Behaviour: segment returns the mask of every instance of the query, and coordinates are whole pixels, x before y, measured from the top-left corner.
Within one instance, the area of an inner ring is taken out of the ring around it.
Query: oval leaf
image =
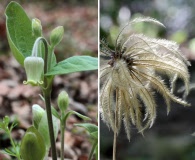
[[[6,28],[8,40],[11,50],[14,56],[19,63],[23,66],[24,58],[31,55],[32,48],[36,38],[38,37],[33,36],[32,30],[31,21],[23,9],[18,3],[14,2],[10,2],[7,7],[5,12],[6,18]]]
[[[98,69],[98,58],[93,57],[89,56],[75,56],[68,58],[58,63],[58,64],[53,67],[52,67],[50,71],[48,71],[46,75],[55,75],[66,74],[70,73],[83,71],[94,70]]]
[[[32,23],[31,21],[21,6],[16,2],[10,2],[7,7],[5,12],[6,18],[6,29],[8,41],[12,52],[17,61],[23,66],[24,64],[24,59],[32,54],[32,50],[35,40],[37,39],[39,35],[37,35],[33,34],[32,27]],[[49,59],[48,60],[50,63],[49,69],[50,68],[57,64],[56,63],[56,58],[53,52],[53,50],[48,44]],[[41,51],[45,52],[44,51],[44,47],[42,44],[41,49]],[[44,53],[42,53],[41,57],[44,57]]]
[[[29,128],[26,133],[22,140],[20,149],[20,153],[23,159],[26,160],[42,160],[44,158],[46,149],[42,136],[40,134],[34,126],[33,126]]]

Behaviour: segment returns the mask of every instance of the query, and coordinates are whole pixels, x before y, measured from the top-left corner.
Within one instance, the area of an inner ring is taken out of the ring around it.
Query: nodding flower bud
[[[55,45],[59,44],[63,37],[64,33],[64,28],[61,26],[57,27],[56,28],[52,30],[50,37],[50,41],[52,46],[57,46]]]
[[[62,113],[63,112],[67,109],[67,108],[69,104],[69,97],[66,91],[62,91],[58,96],[58,106]]]
[[[34,35],[38,37],[42,35],[42,30],[41,21],[38,19],[36,18],[32,20],[32,30]]]
[[[27,81],[22,82],[25,84],[30,84],[34,86],[35,86],[43,84],[42,77],[44,69],[44,60],[40,57],[30,56],[32,57],[29,57],[25,58],[24,62],[24,66],[27,76]]]
[[[24,61],[24,66],[26,73],[27,77],[27,81],[22,82],[25,84],[30,84],[34,86],[41,85],[43,84],[43,80],[42,82],[44,71],[44,61],[42,57],[38,57],[42,55],[40,49],[40,44],[39,46],[41,40],[45,40],[41,37],[40,37],[38,38],[37,38],[33,46],[32,53],[33,54],[29,57],[26,57]]]

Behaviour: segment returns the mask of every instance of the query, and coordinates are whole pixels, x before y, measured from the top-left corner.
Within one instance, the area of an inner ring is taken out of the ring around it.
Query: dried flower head
[[[101,67],[100,77],[103,82],[101,89],[100,102],[102,119],[110,128],[118,134],[119,132],[122,120],[123,120],[128,139],[130,140],[130,125],[134,124],[141,134],[147,128],[152,126],[156,117],[156,104],[154,96],[155,91],[159,92],[164,99],[167,106],[167,114],[170,110],[170,106],[171,100],[185,106],[190,106],[185,101],[175,96],[173,92],[176,80],[179,78],[185,83],[185,95],[188,95],[189,85],[189,75],[187,66],[191,65],[181,53],[177,44],[174,42],[162,39],[150,38],[142,34],[134,34],[128,30],[134,24],[140,22],[151,22],[163,26],[165,26],[157,20],[150,18],[136,18],[124,27],[117,37],[114,50],[109,49],[104,41],[101,42],[101,54],[111,57],[107,64]],[[166,85],[162,78],[162,75],[166,75],[170,80],[170,88]]]

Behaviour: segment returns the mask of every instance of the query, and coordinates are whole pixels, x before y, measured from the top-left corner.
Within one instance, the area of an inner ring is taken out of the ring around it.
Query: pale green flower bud
[[[42,35],[42,30],[41,21],[38,19],[36,18],[32,20],[32,30],[34,35],[37,36],[37,37]]]
[[[58,107],[60,108],[61,112],[64,112],[67,108],[69,104],[69,97],[66,91],[62,91],[58,96]]]
[[[32,117],[33,121],[33,125],[34,125],[37,130],[39,125],[39,124],[45,112],[45,110],[38,105],[36,104],[35,103],[32,107],[33,119]]]
[[[42,77],[44,69],[44,60],[40,57],[34,57],[33,56],[25,58],[24,62],[24,66],[27,76],[27,81],[22,82],[25,84],[30,84],[34,86],[38,85],[43,84]]]
[[[20,154],[23,160],[43,160],[46,153],[46,146],[44,140],[42,136],[37,129],[33,126],[29,127],[31,128],[28,128],[23,138],[22,139],[20,147]]]
[[[52,30],[50,37],[50,41],[52,46],[57,46],[55,45],[59,44],[63,37],[64,33],[64,28],[61,26],[57,27],[56,28]]]

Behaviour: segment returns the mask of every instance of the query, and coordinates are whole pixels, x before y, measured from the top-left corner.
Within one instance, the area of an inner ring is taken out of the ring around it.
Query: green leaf
[[[33,32],[32,28],[32,24],[31,20],[27,15],[21,5],[16,2],[10,2],[7,7],[5,12],[6,18],[6,29],[8,41],[12,52],[17,61],[23,66],[24,66],[24,59],[32,54],[32,49],[35,41],[38,37],[40,35],[35,35]],[[56,58],[53,52],[53,50],[48,44],[49,64],[49,68],[52,66],[56,65]],[[43,44],[42,46],[41,44],[41,51],[45,51]],[[44,52],[41,57],[44,58]]]
[[[16,125],[15,124],[17,123],[14,122],[12,123],[10,127],[9,128],[10,118],[7,116],[5,116],[1,122],[0,120],[0,129],[1,129],[5,131],[7,133],[11,132],[11,131]]]
[[[89,157],[89,158],[87,159],[92,160],[94,152],[95,152],[98,144],[98,141],[95,141],[93,144],[92,148],[90,152]]]
[[[27,131],[25,135],[22,140],[21,144],[20,153],[23,159],[26,160],[41,160],[43,159],[45,155],[46,149],[43,139],[41,135],[34,126],[31,126]]]
[[[83,123],[81,124],[75,124],[76,126],[83,127],[87,130],[90,134],[94,132],[98,132],[98,127],[96,125],[89,123]]]
[[[93,57],[89,56],[75,56],[68,58],[60,62],[49,70],[46,75],[55,75],[66,74],[70,73],[83,71],[94,70],[98,69],[98,58]]]
[[[39,132],[42,136],[44,140],[46,146],[46,150],[48,153],[50,146],[51,148],[49,134],[49,129],[48,124],[46,111],[43,115],[38,127],[38,130]],[[53,121],[54,135],[56,140],[58,132],[59,131],[58,122],[57,123],[58,119],[56,117],[52,116]]]
[[[49,45],[48,52],[48,65],[49,63],[48,70],[49,70],[55,66],[57,62],[56,61],[56,57],[54,53],[54,48],[52,48],[49,44],[48,47]],[[54,79],[52,77],[54,76],[51,76],[51,79]]]
[[[56,118],[60,120],[60,116],[56,109],[52,106],[51,107],[52,113]]]
[[[88,159],[91,160],[93,157],[94,151],[95,153],[96,160],[98,160],[98,127],[96,125],[89,123],[83,123],[81,124],[75,124],[76,126],[83,127],[90,133],[91,137],[95,138],[94,139],[92,148],[90,152],[89,157]]]
[[[1,151],[1,153],[11,155],[9,156],[13,156],[16,157],[17,155],[12,151],[6,148],[4,149],[6,150]]]
[[[98,131],[96,131],[89,134],[95,139],[98,140]]]
[[[90,118],[79,113],[75,111],[74,111],[70,110],[72,111],[67,112],[64,118],[63,118],[66,123],[67,118],[71,115],[74,114],[81,118],[81,119],[86,120],[92,120]]]
[[[17,122],[13,122],[10,127],[10,131],[14,130],[12,129],[14,128],[19,124]]]
[[[4,122],[6,126],[8,126],[10,122],[10,118],[7,116],[6,115],[3,119]]]
[[[6,18],[6,28],[8,40],[11,50],[14,56],[19,63],[23,66],[24,58],[31,55],[32,48],[36,38],[38,37],[33,36],[32,30],[31,21],[23,9],[18,3],[14,2],[10,2],[7,7],[5,12]]]

